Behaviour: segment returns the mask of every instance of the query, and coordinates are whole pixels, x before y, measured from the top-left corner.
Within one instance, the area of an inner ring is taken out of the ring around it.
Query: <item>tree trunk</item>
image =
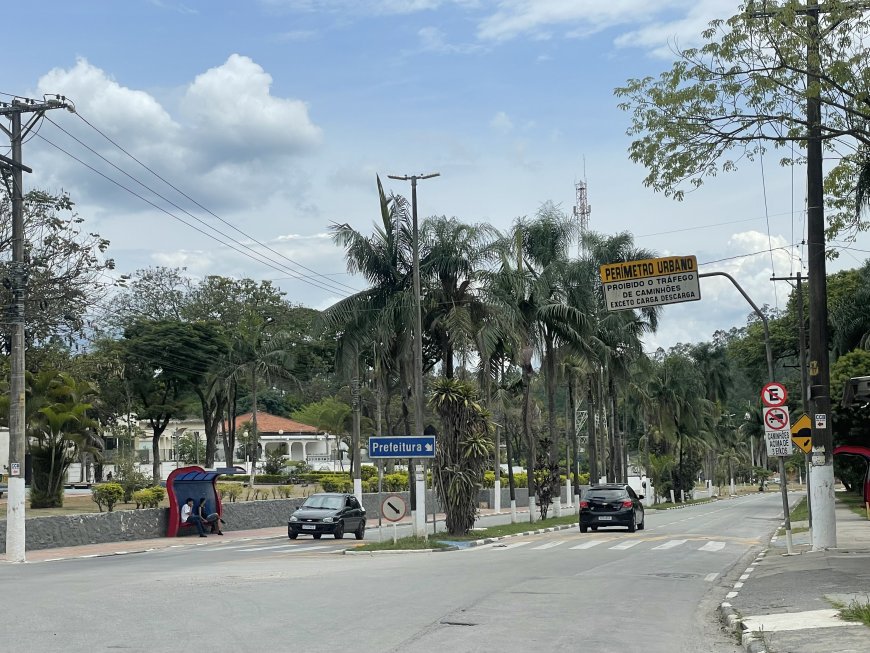
[[[531,399],[531,385],[533,370],[531,361],[533,351],[531,345],[526,345],[521,352],[522,362],[523,403],[522,408],[523,432],[527,447],[527,483],[530,509],[529,514],[530,522],[535,522],[535,517],[531,502],[536,495],[535,473],[536,447],[535,437],[532,432],[530,407]]]
[[[249,487],[253,488],[255,484],[256,466],[258,456],[259,436],[257,420],[257,380],[255,371],[252,370],[251,376],[252,394],[252,421],[251,448],[251,469]]]
[[[573,487],[575,496],[579,495],[579,451],[576,416],[576,400],[573,376],[569,375],[568,386],[569,426],[569,434],[572,450],[572,463],[570,473],[573,478]]]
[[[587,385],[587,422],[588,444],[590,471],[590,484],[596,484],[600,477],[599,471],[596,422],[597,408],[594,399],[593,384],[594,382],[590,375]]]

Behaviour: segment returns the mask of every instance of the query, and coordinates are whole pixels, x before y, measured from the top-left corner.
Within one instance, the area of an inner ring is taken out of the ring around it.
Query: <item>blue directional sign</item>
[[[380,458],[435,458],[435,436],[414,437],[410,436],[400,436],[398,437],[369,437],[369,458],[375,459]]]

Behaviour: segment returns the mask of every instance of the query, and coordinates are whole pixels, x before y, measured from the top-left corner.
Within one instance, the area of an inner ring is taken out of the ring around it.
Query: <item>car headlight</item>
[[[332,517],[326,517],[323,519],[323,523],[332,523],[334,522],[334,518]]]
[[[290,522],[297,522],[300,520],[295,515],[291,515],[289,519]]]

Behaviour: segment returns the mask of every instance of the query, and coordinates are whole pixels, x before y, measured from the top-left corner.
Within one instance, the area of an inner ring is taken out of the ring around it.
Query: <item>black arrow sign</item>
[[[399,509],[391,503],[389,502],[388,501],[386,505],[394,511],[397,515],[400,514],[401,514]]]

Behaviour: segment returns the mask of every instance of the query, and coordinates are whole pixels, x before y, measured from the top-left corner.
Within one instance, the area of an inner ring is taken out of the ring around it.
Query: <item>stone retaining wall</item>
[[[149,539],[166,536],[169,508],[122,510],[112,512],[27,518],[25,526],[27,550]],[[223,503],[223,516],[227,524],[222,528],[227,531],[276,527],[286,525],[290,514],[305,499],[293,498],[231,503]],[[363,494],[363,502],[370,525],[377,525],[379,506],[378,494]],[[6,519],[1,519],[0,524],[0,553],[5,553],[6,539]],[[427,490],[427,512],[431,513],[434,494]],[[409,492],[382,494],[398,494],[410,505]]]

